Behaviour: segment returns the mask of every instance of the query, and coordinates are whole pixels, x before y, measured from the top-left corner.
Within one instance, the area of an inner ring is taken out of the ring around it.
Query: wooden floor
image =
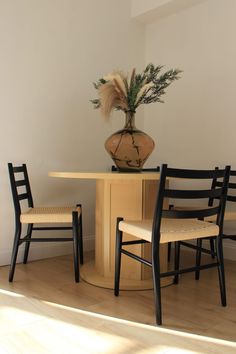
[[[0,353],[114,353],[194,353],[236,353],[236,344],[231,343],[236,340],[236,262],[226,261],[226,272],[228,303],[226,308],[221,308],[217,273],[216,269],[202,271],[200,280],[195,282],[193,274],[187,274],[182,276],[178,285],[173,285],[162,289],[163,319],[163,326],[159,328],[142,325],[154,325],[153,291],[121,291],[119,298],[114,296],[112,291],[92,286],[82,281],[78,284],[74,284],[72,258],[68,256],[54,258],[17,265],[14,282],[10,285],[7,280],[9,267],[0,267],[0,299],[1,303],[0,322]],[[123,327],[129,323],[127,334],[122,336]],[[189,336],[189,333],[204,336],[205,338]],[[91,329],[95,337],[91,340]],[[140,324],[130,323],[122,320],[135,322]],[[216,340],[226,340],[231,342],[222,342]]]

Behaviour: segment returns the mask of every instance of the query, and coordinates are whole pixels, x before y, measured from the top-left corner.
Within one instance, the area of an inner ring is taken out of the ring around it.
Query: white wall
[[[0,142],[0,264],[5,264],[9,262],[13,238],[14,217],[7,170],[7,162],[27,163],[36,204],[44,205],[82,202],[84,206],[84,231],[87,247],[91,247],[91,242],[94,236],[94,214],[95,182],[55,179],[47,177],[48,171],[56,170],[63,171],[96,171],[110,168],[111,161],[103,146],[105,139],[115,130],[123,126],[124,121],[122,113],[116,113],[110,123],[104,123],[98,110],[94,110],[89,100],[96,97],[96,92],[92,85],[97,79],[115,69],[129,70],[133,66],[142,67],[144,62],[144,31],[142,25],[131,20],[131,2],[126,0],[10,0],[0,0],[0,117],[1,121]],[[52,254],[53,250],[48,251],[42,244],[38,244],[31,254],[35,257]],[[71,250],[63,244],[63,248],[54,247],[55,254]]]
[[[236,156],[235,151],[236,147],[235,134],[236,123],[235,118],[236,110],[235,106],[236,48],[234,37],[236,30],[235,14],[236,10],[236,2],[232,0],[209,0],[198,5],[163,19],[146,27],[146,60],[165,65],[169,68],[177,67],[183,70],[182,78],[167,89],[167,93],[164,97],[165,104],[156,104],[147,106],[145,110],[145,119],[144,123],[146,131],[150,131],[159,142],[153,156],[154,160],[163,161],[182,166],[213,166],[229,163],[236,168]]]
[[[236,44],[235,40],[236,26],[235,16],[236,10],[236,0],[208,0],[200,4],[159,20],[146,26],[146,62],[152,62],[165,65],[169,68],[177,67],[183,70],[182,78],[167,89],[167,93],[164,98],[165,103],[149,105],[145,109],[145,117],[144,121],[145,131],[150,133],[157,143],[156,149],[148,162],[166,162],[172,165],[186,167],[212,167],[216,165],[223,166],[230,163],[232,168],[236,168],[236,117],[235,94],[236,70]],[[235,243],[231,246],[235,248]],[[234,248],[234,258],[236,253]]]

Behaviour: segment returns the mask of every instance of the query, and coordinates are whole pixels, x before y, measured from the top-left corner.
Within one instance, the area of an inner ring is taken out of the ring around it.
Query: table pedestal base
[[[81,278],[86,282],[90,284],[98,287],[110,289],[114,289],[114,278],[105,277],[99,274],[98,273],[95,267],[94,261],[90,261],[83,265],[80,270]],[[142,280],[125,279],[121,278],[120,283],[120,290],[149,290],[153,289],[153,283],[152,279]],[[173,284],[173,277],[170,277],[161,279],[161,285],[162,287]]]

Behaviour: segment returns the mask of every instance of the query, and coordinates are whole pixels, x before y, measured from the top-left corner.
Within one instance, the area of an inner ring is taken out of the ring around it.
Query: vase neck
[[[126,111],[125,127],[123,128],[128,129],[134,129],[135,127],[135,112],[129,112],[131,111],[127,112]]]

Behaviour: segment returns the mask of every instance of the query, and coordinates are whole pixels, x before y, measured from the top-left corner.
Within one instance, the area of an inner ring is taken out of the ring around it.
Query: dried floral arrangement
[[[95,109],[100,108],[102,113],[105,118],[109,118],[110,115],[113,109],[120,110],[127,112],[131,112],[135,113],[138,106],[142,104],[147,104],[157,102],[163,102],[160,97],[165,94],[165,89],[175,80],[180,79],[179,75],[182,71],[178,69],[171,69],[160,75],[160,72],[163,66],[155,66],[150,62],[142,73],[137,74],[134,68],[131,75],[126,75],[121,71],[116,71],[98,80],[98,82],[94,83],[94,86],[98,91],[99,98],[91,100]]]

